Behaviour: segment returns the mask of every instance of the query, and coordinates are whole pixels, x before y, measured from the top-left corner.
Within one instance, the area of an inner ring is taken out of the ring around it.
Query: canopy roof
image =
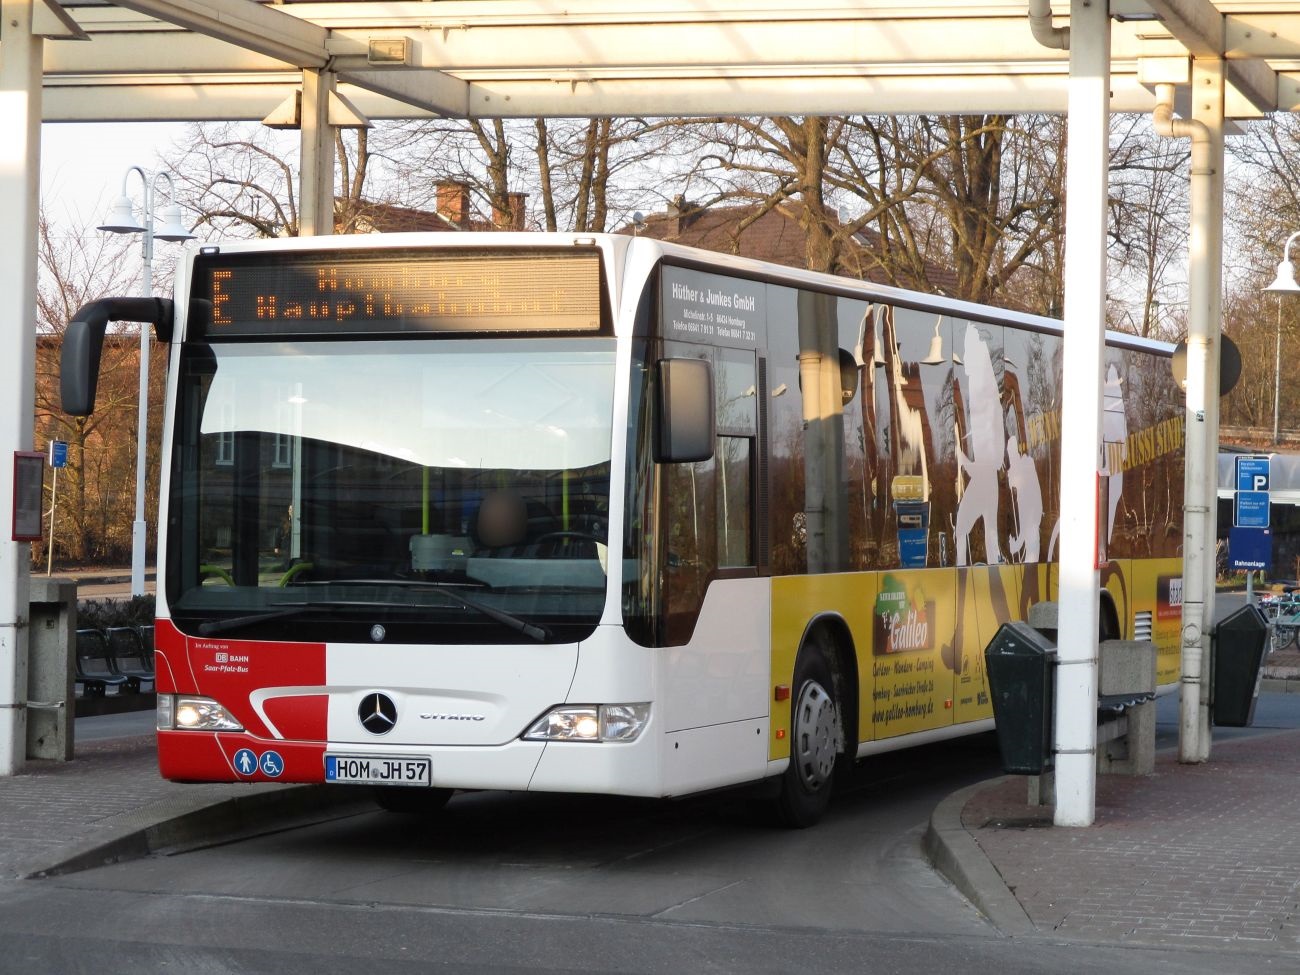
[[[797,5],[787,0],[545,0],[340,0],[317,2],[250,0],[41,0],[37,30],[49,37],[82,40],[44,45],[45,120],[263,120],[300,86],[302,68],[337,71],[340,93],[367,117],[681,116],[724,114],[950,113],[1064,111],[1069,52],[1044,47],[1031,31],[1028,0],[822,0]],[[1300,106],[1300,3],[1262,0],[1111,0],[1113,109],[1147,111],[1154,102],[1147,85],[1157,80],[1185,81],[1188,56],[1228,59],[1227,116],[1240,119]],[[1068,24],[1069,3],[1056,3],[1057,25]]]

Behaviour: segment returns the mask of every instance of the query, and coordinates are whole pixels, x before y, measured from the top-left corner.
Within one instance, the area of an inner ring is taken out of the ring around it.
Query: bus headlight
[[[243,731],[243,726],[217,701],[203,697],[159,694],[157,700],[157,726],[159,730]]]
[[[556,708],[541,717],[524,733],[523,738],[532,741],[621,741],[625,742],[635,740],[649,721],[650,703],[590,706],[568,706]]]

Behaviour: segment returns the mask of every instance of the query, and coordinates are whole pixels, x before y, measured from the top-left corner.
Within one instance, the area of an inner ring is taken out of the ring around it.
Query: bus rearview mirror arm
[[[158,342],[171,342],[174,322],[174,303],[171,299],[148,297],[102,298],[86,304],[79,309],[68,324],[63,337],[60,362],[60,387],[62,410],[72,416],[90,416],[94,409],[103,342],[108,321],[130,321],[153,324]]]

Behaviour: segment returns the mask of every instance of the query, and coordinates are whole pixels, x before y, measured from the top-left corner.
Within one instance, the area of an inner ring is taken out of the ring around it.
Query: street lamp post
[[[1277,302],[1277,318],[1275,334],[1275,381],[1273,395],[1273,421],[1272,442],[1275,447],[1280,443],[1280,355],[1282,310],[1280,293]]]
[[[155,173],[152,178],[140,166],[130,166],[124,174],[121,194],[105,221],[98,229],[115,233],[142,233],[142,296],[151,298],[153,291],[152,272],[153,246],[155,238],[166,241],[183,241],[195,238],[181,223],[180,207],[175,203],[175,190],[171,175],[165,172]],[[145,514],[149,341],[148,325],[140,324],[140,345],[135,514],[132,532],[131,590],[133,596],[143,596],[147,541]],[[144,195],[142,212],[143,222],[137,222],[133,205],[127,193],[127,183],[132,172],[138,174],[143,185]],[[155,199],[159,180],[166,180],[170,202],[159,211],[160,225],[155,229]]]
[[[1280,442],[1280,430],[1279,409],[1280,405],[1281,331],[1282,312],[1281,307],[1281,293],[1300,293],[1300,285],[1295,278],[1295,266],[1288,256],[1292,245],[1300,236],[1300,231],[1289,236],[1284,246],[1283,260],[1279,263],[1274,281],[1263,290],[1278,294],[1277,321],[1275,339],[1275,374],[1273,416],[1273,442],[1275,446]]]

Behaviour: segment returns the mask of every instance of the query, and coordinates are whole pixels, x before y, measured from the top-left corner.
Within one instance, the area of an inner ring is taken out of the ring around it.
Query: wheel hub
[[[840,736],[836,705],[825,689],[815,681],[807,681],[803,686],[797,703],[794,725],[794,759],[801,782],[810,791],[817,791],[830,779],[840,746]]]

